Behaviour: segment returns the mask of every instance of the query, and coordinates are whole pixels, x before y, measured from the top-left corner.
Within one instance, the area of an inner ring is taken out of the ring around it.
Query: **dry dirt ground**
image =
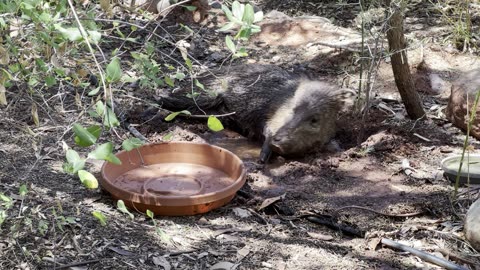
[[[230,204],[203,215],[187,217],[156,217],[156,227],[143,213],[134,213],[134,220],[118,211],[111,196],[100,189],[92,191],[84,189],[77,179],[62,172],[63,154],[62,141],[72,144],[72,133],[67,127],[81,117],[74,91],[62,93],[53,90],[42,98],[33,97],[20,87],[8,90],[11,103],[0,111],[0,190],[15,200],[1,229],[0,248],[0,269],[207,269],[220,262],[236,264],[237,269],[439,269],[408,253],[395,251],[379,244],[380,238],[388,238],[453,261],[469,269],[479,269],[480,255],[464,241],[462,230],[464,213],[479,191],[461,188],[459,197],[452,199],[452,186],[443,176],[439,166],[442,159],[461,150],[464,134],[448,122],[443,114],[449,93],[449,84],[463,71],[480,66],[476,53],[462,53],[440,40],[448,34],[448,25],[441,25],[441,17],[428,5],[408,12],[426,20],[408,20],[408,38],[416,45],[410,52],[412,68],[427,115],[423,121],[410,121],[399,101],[388,62],[380,64],[370,112],[364,122],[358,117],[351,116],[340,124],[336,140],[342,150],[334,153],[315,151],[297,159],[274,157],[270,165],[256,163],[260,145],[228,130],[215,134],[209,131],[205,123],[178,119],[172,124],[153,117],[154,92],[127,90],[120,95],[120,103],[127,104],[127,119],[152,142],[160,141],[167,134],[173,134],[172,140],[207,142],[230,149],[243,159],[248,170],[247,183]],[[266,32],[254,39],[249,48],[251,53],[250,62],[272,63],[288,68],[298,68],[355,89],[358,74],[351,51],[317,45],[299,44],[292,46],[264,43],[273,38]],[[308,15],[325,16],[346,29],[342,35],[349,36],[356,30],[354,20],[357,13],[354,3],[334,1],[290,1],[277,0],[259,2],[258,6],[268,11],[274,8],[292,16]],[[227,53],[213,31],[206,24],[190,26],[197,34],[187,40],[197,46],[190,52],[200,61],[214,67],[219,66]],[[38,104],[41,124],[38,128],[34,126],[29,112],[33,101]],[[351,229],[351,233],[317,223],[319,216]],[[283,199],[266,209],[256,210],[265,199],[284,195]],[[107,226],[101,226],[91,213],[95,210],[102,212],[108,219]],[[25,198],[16,195],[21,184],[27,184],[29,192]],[[431,88],[431,73],[440,79],[440,86]],[[99,163],[92,162],[89,167],[98,173]],[[128,131],[118,129],[119,137],[129,136]],[[335,42],[337,37],[325,36],[321,39]],[[480,143],[471,138],[470,142],[476,150]],[[401,216],[410,213],[419,213],[410,217]],[[105,139],[120,140],[114,136]]]

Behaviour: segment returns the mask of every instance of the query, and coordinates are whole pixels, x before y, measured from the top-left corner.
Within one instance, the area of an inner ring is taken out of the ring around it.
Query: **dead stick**
[[[449,251],[445,249],[437,249],[438,253],[439,252],[446,257],[448,257],[453,260],[459,262],[468,264],[475,267],[476,263],[463,257],[462,256]]]
[[[96,260],[92,260],[86,261],[76,262],[68,264],[55,267],[55,269],[63,269],[72,267],[77,266],[85,265],[99,262],[101,260],[99,259],[94,259]]]
[[[137,138],[143,141],[144,142],[148,142],[148,139],[142,134],[134,127],[129,123],[125,121],[124,120],[124,124],[127,129]]]
[[[399,243],[385,238],[384,237],[381,241],[382,244],[387,246],[393,248],[408,252],[422,259],[423,260],[434,264],[445,268],[449,270],[467,270],[467,269],[463,267],[441,258],[435,256],[430,254],[408,246]]]
[[[197,249],[193,249],[191,250],[179,251],[175,252],[167,253],[167,255],[172,256],[176,256],[184,254],[192,253],[197,251]]]
[[[360,206],[352,205],[351,206],[347,206],[336,209],[335,212],[339,212],[346,209],[358,209],[368,211],[381,215],[389,217],[410,217],[420,215],[424,213],[422,212],[417,212],[401,214],[391,214],[378,211],[375,210],[370,208]]]

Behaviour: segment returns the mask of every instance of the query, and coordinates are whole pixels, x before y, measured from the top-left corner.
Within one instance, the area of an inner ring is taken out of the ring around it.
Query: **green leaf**
[[[232,12],[234,17],[240,20],[242,19],[244,12],[245,5],[244,4],[240,4],[238,1],[234,1],[232,4]]]
[[[238,52],[232,57],[236,58],[244,57],[248,56],[248,54],[246,50],[247,49],[243,47],[241,48],[240,48]]]
[[[245,6],[243,16],[241,20],[249,25],[251,25],[254,21],[254,15],[255,17],[254,9],[252,5],[247,3]]]
[[[0,193],[0,200],[4,202],[10,202],[12,201],[10,197],[7,196],[2,193]]]
[[[231,37],[232,36],[227,35],[225,38],[225,42],[228,49],[234,54],[236,53],[236,47]]]
[[[111,127],[116,127],[120,126],[120,122],[115,114],[111,108],[107,106],[107,114],[105,115],[104,124],[105,125],[108,127],[113,128]]]
[[[93,126],[89,126],[89,127],[85,129],[82,126],[82,129],[87,131],[91,136],[92,134],[95,139],[94,138],[94,143],[95,143],[102,133],[102,129],[100,126],[94,125]],[[85,144],[84,141],[81,140],[79,136],[75,136],[74,140],[76,144],[80,146],[85,147],[92,145],[93,144]]]
[[[125,214],[128,214],[129,216],[132,220],[134,219],[134,215],[131,213],[129,211],[126,207],[123,200],[118,200],[117,203],[117,209],[121,212]]]
[[[38,81],[36,77],[32,76],[31,75],[28,81],[28,85],[33,87],[37,85],[38,83]]]
[[[56,84],[56,80],[55,77],[51,76],[47,76],[45,79],[45,83],[47,87],[51,87]]]
[[[79,170],[78,173],[78,175],[82,184],[87,188],[90,189],[94,189],[98,188],[98,182],[95,176],[89,172],[84,170]]]
[[[63,36],[65,38],[73,42],[83,41],[83,38],[79,29],[74,27],[68,28],[64,28],[59,24],[55,24],[54,26],[56,30],[60,32]],[[89,39],[92,43],[96,44],[100,41],[101,37],[101,33],[97,31],[92,31],[88,30],[87,33]]]
[[[118,57],[114,57],[111,61],[107,66],[106,71],[106,80],[111,83],[112,82],[116,82],[120,80],[121,79],[122,73],[120,65],[120,61]]]
[[[28,190],[25,184],[22,184],[19,188],[19,195],[21,196],[25,196],[28,192]]]
[[[122,164],[121,160],[112,153],[110,155],[109,154],[105,160],[112,163],[117,165],[121,165]]]
[[[99,116],[103,116],[105,111],[105,107],[103,102],[102,101],[98,101],[96,104],[95,109],[96,112]]]
[[[91,134],[97,139],[99,138],[102,132],[102,128],[100,126],[96,125],[92,125],[87,128],[87,131]]]
[[[185,61],[185,63],[189,69],[190,71],[192,68],[192,63],[190,59],[188,58],[186,58]]]
[[[94,126],[90,127],[90,130],[86,129],[79,124],[75,123],[74,125],[73,123],[73,130],[76,136],[75,136],[74,140],[76,144],[83,147],[87,147],[92,145],[95,144],[95,143],[97,139],[100,134],[98,132],[101,132],[101,129],[98,131],[98,126]],[[90,131],[92,131],[99,135],[97,136],[93,135]]]
[[[229,22],[227,23],[219,29],[217,31],[221,32],[225,32],[235,27],[236,24],[233,22]]]
[[[194,11],[198,8],[196,6],[186,5],[188,6],[183,6],[189,11]]]
[[[251,35],[251,28],[243,28],[237,33],[236,37],[237,39],[248,40],[248,39]]]
[[[189,33],[195,33],[195,31],[193,31],[190,27],[186,26],[188,25],[180,24],[181,28],[185,30]]]
[[[71,149],[67,149],[66,156],[67,162],[63,167],[64,171],[68,173],[73,174],[77,173],[80,170],[84,168],[85,164],[85,159],[82,159],[76,151]]]
[[[44,236],[46,233],[48,229],[48,222],[45,220],[41,219],[38,223],[38,228],[37,226],[39,233],[40,231],[40,234]]]
[[[55,24],[55,27],[63,36],[64,37],[71,41],[81,41],[83,38],[78,28],[64,28],[60,25],[59,24]]]
[[[101,39],[101,33],[97,31],[87,31],[89,36],[89,39],[92,43],[97,44],[98,44],[98,43]]]
[[[146,211],[146,215],[150,218],[153,219],[154,217],[154,213],[150,210],[147,209]]]
[[[209,129],[216,132],[223,130],[224,128],[222,124],[219,119],[214,116],[209,116],[207,126],[208,124]]]
[[[143,145],[144,143],[143,141],[137,138],[131,138],[124,140],[122,144],[122,148],[127,151],[131,151],[131,150],[139,147]]]
[[[101,212],[97,211],[93,211],[92,214],[96,219],[100,222],[101,226],[105,226],[107,225],[107,221],[106,218]]]
[[[101,87],[98,87],[92,90],[93,91],[88,92],[88,96],[92,96],[96,95],[99,91]]]
[[[169,76],[165,76],[164,79],[165,83],[171,87],[174,87],[174,80],[172,80]]]
[[[168,121],[172,121],[174,118],[180,114],[191,115],[191,113],[189,111],[185,110],[182,111],[170,113],[164,120],[168,122]]]
[[[251,25],[251,32],[252,34],[261,32],[261,27],[256,25]]]
[[[203,90],[205,90],[205,88],[203,84],[201,83],[196,79],[195,80],[195,85]]]
[[[148,56],[144,54],[136,52],[132,52],[130,53],[133,58],[137,60],[144,60],[148,59]]]
[[[96,159],[101,160],[107,160],[107,159],[112,153],[113,149],[113,145],[111,142],[107,142],[96,147],[97,148],[88,154],[88,158]]]
[[[99,116],[97,112],[92,110],[88,110],[87,112],[90,117],[95,118],[100,118],[100,114]]]
[[[226,16],[229,21],[233,22],[234,18],[233,19],[233,15],[232,13],[228,7],[224,5],[222,5],[221,8],[223,12],[224,12]]]
[[[175,78],[181,81],[182,80],[187,76],[185,74],[181,72],[177,72],[175,75]]]
[[[194,92],[192,93],[188,93],[185,95],[189,98],[195,98],[201,94],[198,92]]]

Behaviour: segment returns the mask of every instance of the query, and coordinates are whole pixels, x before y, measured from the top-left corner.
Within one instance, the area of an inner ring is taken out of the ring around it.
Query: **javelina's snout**
[[[292,156],[301,155],[311,151],[315,143],[315,137],[313,134],[309,134],[296,131],[292,131],[291,133],[287,134],[279,134],[273,137],[270,141],[270,147],[272,150],[274,152],[281,155],[288,155]]]

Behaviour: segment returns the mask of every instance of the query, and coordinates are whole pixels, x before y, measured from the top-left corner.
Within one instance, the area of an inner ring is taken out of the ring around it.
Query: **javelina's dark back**
[[[208,91],[217,92],[217,96],[213,97],[203,93],[196,98],[197,105],[186,94],[191,92],[191,89],[185,88],[173,93],[164,94],[161,99],[164,108],[174,111],[187,109],[191,111],[198,112],[197,106],[211,113],[221,114],[232,112],[236,113],[226,119],[227,125],[239,131],[250,138],[264,140],[264,150],[271,146],[275,152],[282,154],[296,154],[306,152],[311,149],[313,145],[326,143],[335,135],[335,122],[338,113],[342,108],[346,97],[351,96],[351,92],[343,90],[330,84],[318,81],[307,80],[297,75],[292,74],[276,66],[270,65],[258,65],[250,64],[234,66],[222,71],[214,76],[210,75],[199,79]]]

